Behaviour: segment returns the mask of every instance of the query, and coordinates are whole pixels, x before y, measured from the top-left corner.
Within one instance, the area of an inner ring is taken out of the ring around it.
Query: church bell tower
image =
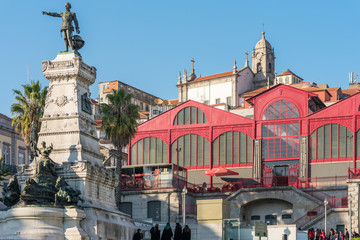
[[[253,82],[255,88],[262,87],[269,85],[273,85],[275,77],[275,61],[274,48],[272,48],[269,42],[265,38],[265,32],[262,32],[262,39],[257,43],[253,49],[252,58],[252,70],[255,74]]]

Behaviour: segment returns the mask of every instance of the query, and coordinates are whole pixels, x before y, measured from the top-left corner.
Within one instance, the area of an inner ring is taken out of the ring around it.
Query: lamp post
[[[183,203],[182,207],[183,223],[183,227],[185,226],[186,222],[186,195],[188,191],[187,190],[186,186],[185,185],[182,191],[182,203]]]
[[[351,240],[352,236],[351,237],[352,230],[352,225],[351,218],[352,214],[351,203],[351,194],[349,194],[348,199],[348,203],[349,211],[348,216],[349,214],[349,229],[350,233],[349,236]]]
[[[325,234],[327,234],[327,207],[328,203],[327,199],[324,200],[325,214]]]

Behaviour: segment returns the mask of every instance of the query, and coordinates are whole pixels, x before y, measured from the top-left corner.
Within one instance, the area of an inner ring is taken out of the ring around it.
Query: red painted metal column
[[[353,118],[353,130],[352,128],[353,132],[353,168],[355,171],[356,167],[356,153],[357,155],[356,150],[356,128],[357,130],[356,121],[356,115],[354,115]]]
[[[209,149],[209,161],[210,169],[214,168],[213,167],[213,160],[212,151],[213,153],[212,149],[213,133],[213,128],[211,125],[210,130],[210,132],[209,136],[210,134]],[[209,180],[211,188],[213,185],[213,181],[212,176],[209,176]]]
[[[171,129],[169,129],[168,132],[168,162],[170,165],[171,161]]]
[[[130,148],[131,144],[131,140],[130,139],[128,146],[128,165],[130,165],[131,161],[131,146]]]

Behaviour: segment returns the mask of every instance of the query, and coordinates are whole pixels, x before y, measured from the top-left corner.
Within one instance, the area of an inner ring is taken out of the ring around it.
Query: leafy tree
[[[116,169],[119,179],[119,185],[117,186],[115,195],[116,199],[116,203],[118,207],[120,202],[121,184],[121,167],[122,163],[121,154],[121,150],[129,144],[129,140],[135,135],[137,128],[137,121],[136,121],[139,117],[139,112],[138,114],[139,107],[131,103],[132,94],[126,93],[124,89],[120,89],[117,91],[113,90],[112,94],[106,95],[109,101],[108,105],[104,103],[100,104],[100,110],[102,117],[102,130],[105,130],[106,136],[112,143],[117,150],[116,159]]]
[[[39,81],[31,80],[30,84],[21,85],[24,91],[16,90],[14,88],[13,92],[15,95],[15,103],[11,107],[11,112],[14,117],[12,121],[12,125],[15,126],[15,130],[19,132],[24,139],[26,145],[30,147],[31,128],[33,124],[35,130],[36,138],[37,140],[37,135],[40,130],[40,119],[43,114],[47,92],[48,86],[42,89]]]

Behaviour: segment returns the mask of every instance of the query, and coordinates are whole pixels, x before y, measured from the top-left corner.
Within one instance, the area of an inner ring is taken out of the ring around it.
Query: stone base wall
[[[41,207],[22,207],[20,208],[13,208],[7,211],[0,212],[0,239],[55,239],[53,240],[62,239],[90,239],[87,233],[81,228],[80,223],[86,216],[83,210],[76,208],[67,208],[63,209],[59,208]]]

